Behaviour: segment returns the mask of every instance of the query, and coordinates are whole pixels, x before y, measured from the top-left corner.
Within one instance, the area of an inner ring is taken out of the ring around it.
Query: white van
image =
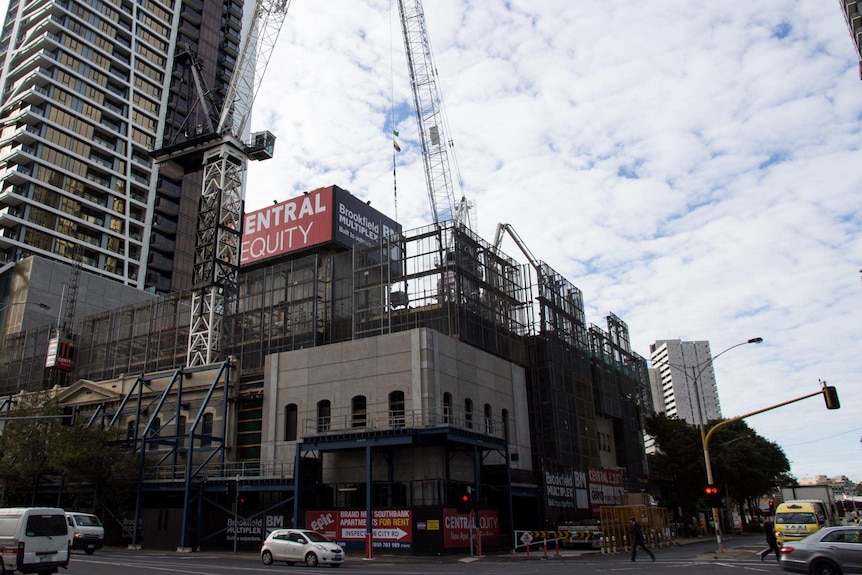
[[[0,513],[0,557],[2,557],[2,573],[30,573],[47,574],[56,573],[59,567],[67,568],[69,560],[68,528],[64,510],[56,508],[1,508]]]
[[[104,537],[104,528],[99,518],[92,514],[77,512],[66,512],[66,518],[69,529],[68,536],[71,549],[83,549],[87,555],[93,554],[95,550],[102,548]]]

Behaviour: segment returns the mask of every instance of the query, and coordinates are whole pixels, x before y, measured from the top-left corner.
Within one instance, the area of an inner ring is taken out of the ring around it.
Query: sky
[[[423,7],[447,118],[458,190],[471,202],[473,230],[490,243],[500,222],[510,224],[531,251],[583,292],[587,321],[605,328],[609,312],[628,324],[633,351],[648,359],[652,342],[663,339],[708,340],[714,356],[743,341],[762,336],[763,344],[738,346],[714,361],[723,416],[736,417],[819,391],[822,380],[838,388],[842,408],[827,411],[820,395],[745,419],[750,428],[782,448],[797,479],[843,475],[862,483],[862,217],[862,89],[857,56],[841,10],[842,1],[800,0],[782,10],[748,0],[695,3],[685,0],[427,0]],[[251,163],[247,175],[246,212],[331,184],[350,191],[410,230],[433,223],[396,0],[292,0],[254,107],[251,130],[270,130],[278,137],[273,160]],[[522,264],[528,262],[511,239],[505,239],[501,249]],[[401,153],[393,152],[392,130],[398,130]]]
[[[781,10],[744,0],[698,3],[682,0],[599,1],[595,0],[433,0],[423,6],[451,139],[458,192],[472,202],[473,230],[491,243],[498,223],[510,223],[531,251],[583,291],[588,322],[604,327],[611,312],[628,324],[633,350],[648,359],[652,342],[663,339],[708,340],[714,355],[749,338],[763,337],[762,344],[738,346],[714,362],[723,417],[739,416],[819,391],[822,380],[836,387],[843,407],[827,411],[821,395],[750,417],[745,423],[784,450],[798,479],[843,475],[862,483],[862,233],[862,90],[857,57],[838,1],[803,0]],[[253,110],[252,131],[268,129],[278,136],[274,159],[249,165],[245,210],[251,211],[319,187],[340,185],[411,230],[432,222],[397,6],[395,0],[294,0],[290,7]],[[501,249],[522,264],[527,261],[512,240],[505,239]],[[392,130],[398,130],[401,153],[393,153]]]

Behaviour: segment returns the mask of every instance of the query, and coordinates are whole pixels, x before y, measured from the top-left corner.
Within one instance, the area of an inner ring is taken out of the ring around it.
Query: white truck
[[[781,487],[781,495],[784,502],[795,500],[815,500],[822,501],[827,515],[827,526],[832,526],[839,525],[839,520],[836,508],[834,495],[832,489],[827,485],[810,485],[808,486],[786,487]]]

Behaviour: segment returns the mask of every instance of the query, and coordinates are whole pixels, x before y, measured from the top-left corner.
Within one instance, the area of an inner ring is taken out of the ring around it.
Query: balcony
[[[178,204],[174,203],[163,197],[157,197],[155,201],[154,209],[158,212],[171,216],[175,217],[178,215],[179,209]]]
[[[17,206],[23,203],[26,192],[26,188],[23,186],[6,186],[0,193],[0,205],[9,206]]]
[[[153,218],[153,229],[167,235],[175,235],[177,231],[177,223],[160,214],[155,214]]]

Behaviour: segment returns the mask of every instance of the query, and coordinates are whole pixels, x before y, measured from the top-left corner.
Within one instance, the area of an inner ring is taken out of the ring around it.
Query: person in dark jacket
[[[636,521],[635,517],[630,517],[630,526],[632,537],[632,550],[631,561],[636,561],[636,556],[638,547],[641,547],[651,558],[653,562],[656,559],[654,554],[645,544],[645,538],[640,524]]]
[[[776,560],[780,560],[780,553],[774,528],[774,524],[771,518],[767,518],[764,523],[763,528],[768,548],[760,553],[761,561],[763,562],[766,556],[770,554],[770,552],[774,552],[776,556]]]

